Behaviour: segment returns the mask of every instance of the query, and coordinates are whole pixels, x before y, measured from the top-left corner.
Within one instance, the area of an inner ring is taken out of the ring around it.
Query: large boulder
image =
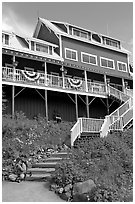
[[[91,192],[92,189],[96,187],[96,185],[92,179],[89,179],[89,180],[82,182],[75,183],[73,186],[73,195],[78,195],[85,194]]]

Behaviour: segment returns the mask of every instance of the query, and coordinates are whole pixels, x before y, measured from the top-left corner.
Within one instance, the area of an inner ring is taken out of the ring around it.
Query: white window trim
[[[48,50],[47,54],[49,54],[49,47],[50,46],[39,43],[35,42],[35,47],[34,47],[36,52],[38,52],[47,53],[45,52],[36,50],[36,47],[37,45],[42,46],[42,47],[47,46]]]
[[[87,34],[87,38],[85,38],[83,39],[88,39],[88,33],[84,31],[82,31],[76,28],[72,27],[72,31],[72,35],[80,38],[82,38],[84,37],[74,35],[74,32],[73,31],[76,30],[80,32],[82,32],[86,34]]]
[[[5,44],[3,45],[9,46],[10,44],[10,35],[3,33],[1,34],[4,36],[2,44]],[[5,43],[6,39],[6,35],[7,35],[9,39],[8,40],[8,44]]]
[[[113,59],[106,58],[104,57],[100,57],[100,67],[107,68],[108,69],[112,69],[110,70],[115,69],[115,64]],[[108,60],[113,62],[113,68],[108,67],[104,66],[102,66],[101,62],[101,58],[102,59]]]
[[[119,42],[112,39],[106,38],[105,39],[105,45],[111,46],[118,48],[119,46]],[[110,42],[117,43],[117,47],[109,44],[109,45],[106,43],[106,40],[109,40]]]
[[[74,61],[78,61],[78,54],[77,50],[74,50],[69,48],[65,48],[65,59],[71,60]],[[66,57],[66,52],[67,50],[72,52],[72,51],[76,53],[76,59],[73,59]]]
[[[89,64],[97,66],[98,65],[97,61],[97,56],[96,55],[88,54],[90,53],[81,52],[81,62],[87,64]],[[94,57],[96,58],[96,64],[91,63],[83,62],[83,54]]]
[[[119,61],[117,61],[117,65],[118,71],[125,72],[127,72],[127,63]],[[125,65],[126,65],[126,71],[124,70],[119,70],[119,66],[118,65],[119,63]]]

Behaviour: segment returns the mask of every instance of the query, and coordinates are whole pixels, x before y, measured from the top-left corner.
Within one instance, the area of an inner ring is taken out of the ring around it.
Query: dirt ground
[[[62,200],[53,192],[48,190],[48,184],[45,182],[30,182],[26,181],[19,183],[13,182],[9,182],[3,181],[2,184],[2,202],[64,202],[64,200]]]

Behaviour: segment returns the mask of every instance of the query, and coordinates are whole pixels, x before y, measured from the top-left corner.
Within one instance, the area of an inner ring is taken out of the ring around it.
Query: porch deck
[[[27,71],[19,69],[15,69],[7,67],[2,67],[2,83],[5,84],[14,85],[18,86],[36,88],[50,90],[62,92],[78,94],[83,95],[88,95],[98,97],[106,98],[107,94],[106,87],[104,83],[98,83],[87,81],[87,82],[83,79],[77,79],[77,76],[75,79],[67,77],[63,77],[59,76],[41,73],[39,72]]]

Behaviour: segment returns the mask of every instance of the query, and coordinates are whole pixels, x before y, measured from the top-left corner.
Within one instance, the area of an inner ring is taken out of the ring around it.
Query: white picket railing
[[[109,85],[108,84],[108,89],[109,95],[113,96],[118,99],[125,102],[126,101],[131,97],[127,94],[129,93],[125,93]]]
[[[104,121],[104,119],[89,118],[82,118],[82,132],[91,132],[98,133],[99,132]]]
[[[78,119],[74,126],[72,127],[71,132],[71,146],[73,146],[74,142],[77,138],[78,137],[81,135],[82,131],[82,124],[81,126],[82,122],[81,118],[78,118]]]
[[[115,90],[115,88],[109,87],[109,94],[111,95],[115,95],[115,96],[123,101],[127,101],[123,104],[113,112],[110,115],[106,116],[105,120],[101,128],[100,135],[102,137],[107,136],[108,132],[111,130],[120,130],[122,131],[123,129],[133,117],[133,99],[130,92],[126,92],[126,94],[123,93],[123,92]],[[115,94],[116,92],[116,95]]]
[[[73,127],[72,126],[71,133],[71,146],[73,146],[74,142],[81,134],[83,132],[99,133],[99,132],[104,121],[104,119],[87,118],[79,118]]]
[[[15,69],[13,73],[13,68],[3,67],[2,68],[2,79],[5,80],[10,81],[14,81],[18,83],[24,83],[32,85],[46,86],[58,88],[72,90],[74,90],[82,92],[86,92],[94,94],[106,95],[107,93],[105,88],[105,84],[103,83],[99,84],[101,83],[89,82],[88,80],[87,84],[88,90],[86,87],[86,82],[84,79],[80,79],[82,83],[81,83],[80,87],[75,88],[74,86],[73,88],[69,82],[69,80],[70,78],[65,76],[63,77],[58,76],[50,74],[45,74],[41,72],[37,72],[31,71],[31,73],[40,75],[39,76],[39,79],[34,81],[31,81],[26,78],[22,73],[24,70],[19,69]]]

